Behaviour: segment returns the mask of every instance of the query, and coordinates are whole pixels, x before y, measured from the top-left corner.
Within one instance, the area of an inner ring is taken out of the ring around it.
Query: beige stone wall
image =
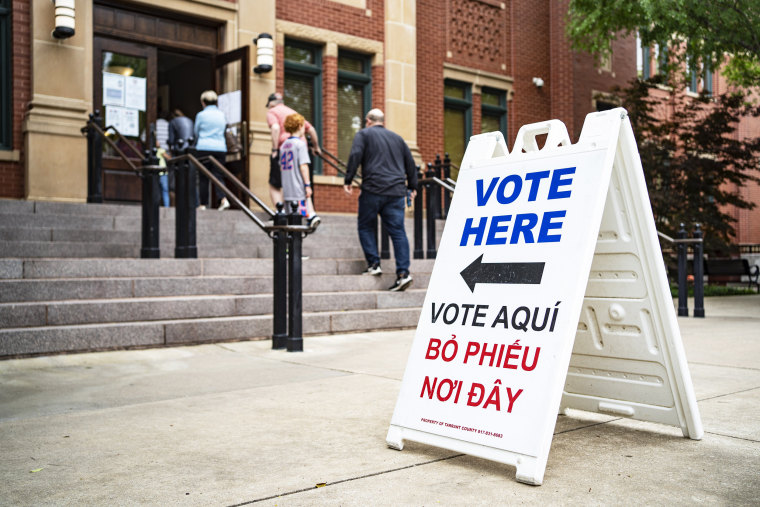
[[[23,125],[26,159],[26,198],[72,201],[85,201],[87,192],[86,141],[80,131],[87,118],[87,114],[92,108],[92,35],[91,2],[84,0],[76,0],[76,32],[73,37],[60,41],[55,40],[51,35],[54,25],[54,6],[52,2],[32,2],[32,57],[32,100]]]
[[[385,106],[386,126],[406,139],[416,159],[419,159],[419,149],[417,145],[417,113],[416,96],[417,92],[416,73],[416,0],[385,0],[385,64],[386,102]]]
[[[274,70],[264,74],[256,74],[248,68],[250,84],[250,140],[249,179],[251,190],[269,205],[268,190],[269,160],[271,144],[269,130],[266,123],[266,98],[276,90],[276,74]],[[238,37],[239,45],[250,44],[251,50],[250,59],[252,68],[256,66],[256,47],[252,40],[262,33],[268,33],[274,38],[276,34],[275,17],[275,0],[257,0],[253,2],[245,1],[240,2]],[[275,54],[275,68],[279,63]]]

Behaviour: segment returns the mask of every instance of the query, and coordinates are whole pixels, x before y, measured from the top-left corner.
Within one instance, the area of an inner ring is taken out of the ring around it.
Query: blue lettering
[[[558,191],[558,188],[564,186],[571,185],[573,177],[566,178],[562,178],[562,176],[575,174],[576,167],[569,167],[571,168],[555,169],[553,172],[548,196],[548,200],[566,198],[571,196],[571,190]]]
[[[471,235],[475,234],[475,241],[474,246],[477,246],[481,244],[484,236],[488,217],[481,217],[477,227],[473,227],[473,218],[467,218],[460,243],[460,246],[467,246],[468,240]]]
[[[536,225],[538,221],[537,215],[532,213],[526,213],[524,214],[518,214],[515,219],[515,223],[510,241],[510,244],[517,244],[519,240],[520,234],[523,234],[526,243],[535,243],[532,230]]]
[[[537,172],[531,173],[526,174],[525,179],[531,182],[531,186],[528,201],[536,201],[537,195],[540,185],[540,181],[545,178],[548,178],[550,174],[550,171],[541,171]]]
[[[549,234],[548,231],[555,229],[561,229],[563,222],[553,222],[552,219],[557,218],[565,217],[566,213],[566,210],[560,210],[558,211],[551,211],[545,212],[543,216],[538,238],[538,242],[540,243],[559,242],[561,238],[561,234]]]
[[[501,204],[510,204],[518,198],[520,194],[522,186],[522,179],[517,175],[510,175],[504,178],[503,178],[499,186],[497,196],[497,201]],[[507,184],[511,182],[514,186],[511,194],[507,198],[505,191]]]
[[[486,245],[495,245],[506,244],[508,238],[504,237],[496,237],[496,234],[501,233],[505,233],[509,230],[509,225],[499,225],[508,222],[512,220],[512,215],[503,215],[501,216],[496,216],[492,217],[491,223],[486,243]]]
[[[494,189],[495,189],[498,178],[493,178],[489,184],[489,186],[484,195],[483,190],[483,179],[476,180],[477,199],[477,206],[484,206],[487,202]]]

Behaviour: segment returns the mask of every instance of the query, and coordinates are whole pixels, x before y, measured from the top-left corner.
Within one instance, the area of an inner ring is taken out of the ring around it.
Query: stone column
[[[417,144],[416,63],[416,0],[385,0],[385,104],[386,126],[403,137],[407,142],[416,160],[421,160]]]
[[[265,106],[267,97],[276,90],[276,78],[278,66],[282,66],[282,61],[278,60],[276,50],[273,70],[264,74],[256,74],[251,69],[256,66],[256,46],[252,40],[261,33],[269,33],[276,42],[276,0],[271,0],[239,1],[239,45],[249,44],[251,48],[250,62],[252,67],[248,70],[250,82],[250,108],[249,113],[252,142],[250,149],[249,172],[249,184],[252,191],[269,205],[269,187],[268,183],[269,169],[269,159],[271,147],[271,139],[266,120],[266,114],[267,110]]]
[[[73,37],[62,40],[55,40],[51,34],[55,26],[54,4],[49,1],[34,1],[32,5],[31,27],[32,99],[24,120],[26,198],[31,199],[86,202],[87,192],[86,138],[79,132],[87,120],[87,114],[92,108],[92,2],[76,1],[76,32]]]

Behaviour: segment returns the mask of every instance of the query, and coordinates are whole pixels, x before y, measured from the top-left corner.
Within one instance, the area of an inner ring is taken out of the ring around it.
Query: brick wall
[[[13,149],[19,151],[21,159],[17,162],[0,161],[0,197],[11,198],[23,198],[25,194],[24,152],[22,127],[24,115],[27,105],[31,98],[31,78],[30,55],[31,50],[30,29],[30,3],[25,0],[13,0],[12,5],[12,72],[13,116],[12,123]]]
[[[417,6],[417,140],[423,162],[433,161],[437,152],[443,155],[443,119],[443,64],[446,53],[446,32],[440,28],[446,26],[446,9],[441,7],[442,2],[438,0],[418,0]]]
[[[352,35],[364,38],[380,41],[384,39],[384,0],[367,0],[367,9],[362,9],[327,0],[277,0],[276,7],[276,16],[278,20],[284,20]],[[367,10],[371,11],[371,16],[367,16]]]

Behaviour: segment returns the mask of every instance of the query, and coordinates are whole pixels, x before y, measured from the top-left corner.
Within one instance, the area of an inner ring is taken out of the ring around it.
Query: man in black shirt
[[[366,128],[358,132],[354,138],[348,162],[344,185],[345,192],[351,195],[353,191],[351,184],[360,164],[362,168],[362,179],[358,210],[358,230],[360,241],[368,266],[363,274],[378,275],[382,273],[378,252],[376,218],[378,214],[393,243],[397,278],[389,290],[394,291],[403,291],[412,284],[412,278],[409,272],[409,244],[405,233],[404,220],[405,199],[408,193],[412,200],[416,196],[417,177],[415,164],[410,151],[402,137],[384,128],[384,113],[378,109],[372,109],[367,113]]]

